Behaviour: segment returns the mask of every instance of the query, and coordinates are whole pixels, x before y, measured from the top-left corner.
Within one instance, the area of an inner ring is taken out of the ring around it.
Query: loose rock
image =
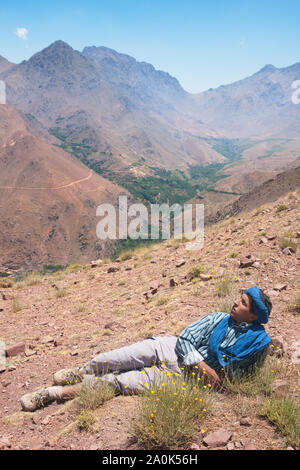
[[[25,352],[25,343],[21,342],[23,343],[17,343],[13,345],[9,346],[6,347],[5,352],[7,357],[12,357],[22,353]]]
[[[231,438],[233,434],[232,432],[223,429],[219,429],[219,430],[208,434],[203,440],[203,443],[209,447],[222,447],[226,445]]]

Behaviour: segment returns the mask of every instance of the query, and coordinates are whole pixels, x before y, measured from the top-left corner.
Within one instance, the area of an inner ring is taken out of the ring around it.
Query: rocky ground
[[[137,445],[131,437],[130,426],[137,412],[139,397],[119,396],[107,402],[95,411],[96,421],[93,432],[80,431],[76,423],[76,402],[55,403],[33,413],[22,412],[19,401],[22,395],[45,385],[52,385],[52,374],[62,368],[79,365],[98,353],[138,341],[150,335],[179,334],[187,325],[208,313],[221,310],[225,302],[231,302],[240,291],[252,285],[258,285],[269,293],[274,306],[266,330],[273,339],[273,351],[282,363],[286,374],[277,385],[281,391],[299,399],[299,367],[296,348],[300,341],[300,314],[292,310],[294,299],[300,289],[299,265],[300,251],[280,248],[280,237],[284,235],[299,243],[300,191],[289,194],[274,203],[206,228],[204,248],[200,251],[187,251],[184,243],[174,240],[135,251],[130,259],[113,262],[108,260],[88,266],[41,277],[31,276],[9,288],[0,288],[0,340],[4,342],[8,356],[0,375],[0,449],[136,449]],[[290,447],[288,440],[275,426],[257,412],[254,399],[215,391],[212,409],[189,445],[193,449],[285,449]],[[225,297],[218,297],[217,290],[223,279],[229,279],[230,291]],[[205,272],[196,279],[190,279],[189,270],[198,263],[205,267]],[[287,205],[279,211],[281,204]]]

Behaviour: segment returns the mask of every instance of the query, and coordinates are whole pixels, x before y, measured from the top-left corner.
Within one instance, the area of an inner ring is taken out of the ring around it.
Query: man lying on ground
[[[260,366],[266,357],[271,339],[267,334],[262,324],[267,323],[272,307],[269,297],[256,286],[246,290],[238,301],[234,303],[230,314],[219,312],[209,314],[188,326],[179,336],[150,337],[143,341],[118,349],[107,352],[101,353],[82,366],[74,369],[63,369],[54,374],[54,386],[46,387],[25,395],[20,399],[23,411],[34,411],[56,400],[64,400],[74,398],[78,393],[83,384],[88,384],[94,387],[99,386],[104,381],[114,387],[116,394],[135,394],[150,388],[153,382],[163,378],[166,370],[170,371],[179,376],[194,368],[208,380],[211,385],[217,387],[221,386],[225,371],[232,376],[238,376],[248,373],[256,366]]]

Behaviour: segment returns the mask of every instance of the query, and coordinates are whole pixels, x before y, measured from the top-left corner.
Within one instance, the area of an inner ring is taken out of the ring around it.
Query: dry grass
[[[297,292],[292,300],[292,302],[289,306],[289,310],[298,313],[300,313],[300,291],[298,292]]]
[[[266,417],[269,421],[275,425],[287,439],[289,444],[296,447],[300,445],[300,406],[293,398],[288,396],[282,397],[277,397],[273,395],[264,400],[261,407],[261,415]]]
[[[95,424],[96,420],[93,410],[95,410],[101,406],[107,401],[111,399],[115,396],[115,391],[113,387],[104,381],[99,381],[97,384],[83,383],[78,393],[76,398],[77,410],[77,425],[81,431],[82,430],[93,432],[93,425]]]
[[[216,289],[218,297],[226,297],[232,294],[234,287],[234,283],[233,279],[229,276],[225,276],[219,280],[216,285]]]
[[[190,441],[199,425],[199,421],[203,421],[210,410],[212,403],[210,390],[206,385],[203,389],[203,381],[191,380],[185,382],[181,376],[166,372],[165,377],[154,382],[149,390],[142,395],[139,407],[139,413],[132,426],[131,433],[135,438],[140,446],[145,449],[170,449],[185,445]]]
[[[14,283],[15,282],[11,279],[5,278],[0,278],[0,288],[9,288],[13,287]]]

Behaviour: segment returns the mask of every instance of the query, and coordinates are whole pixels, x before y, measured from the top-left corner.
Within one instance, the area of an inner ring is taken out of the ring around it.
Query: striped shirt
[[[211,334],[218,323],[229,314],[221,312],[215,312],[207,315],[185,328],[176,341],[175,351],[181,363],[187,366],[193,366],[203,361],[209,366],[215,370],[220,370],[221,367],[216,357],[209,352],[209,342]],[[235,343],[239,336],[246,332],[252,324],[244,322],[237,325],[232,318],[230,318],[228,327],[220,347],[220,351],[224,348],[230,347]],[[235,361],[239,363],[234,366],[234,362],[230,365],[237,368],[246,370],[256,361],[265,357],[268,347],[254,355],[242,361]]]

